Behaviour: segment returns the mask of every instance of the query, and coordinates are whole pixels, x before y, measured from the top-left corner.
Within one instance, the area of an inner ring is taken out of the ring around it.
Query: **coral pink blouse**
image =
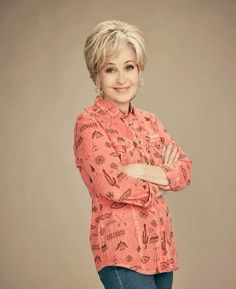
[[[152,113],[136,108],[130,103],[129,111],[125,113],[102,98],[97,97],[94,103],[77,116],[74,131],[74,145],[75,163],[90,194],[92,202],[91,211],[90,243],[97,271],[109,265],[123,266],[141,273],[152,274],[172,271],[178,269],[175,240],[172,228],[171,215],[164,197],[155,198],[155,192],[159,190],[178,191],[190,184],[191,174],[191,161],[178,145],[180,155],[178,161],[173,164],[163,164],[161,155],[164,146],[171,142],[176,143],[158,119]],[[142,163],[161,166],[165,171],[170,184],[164,186],[129,176],[122,171],[122,164]]]

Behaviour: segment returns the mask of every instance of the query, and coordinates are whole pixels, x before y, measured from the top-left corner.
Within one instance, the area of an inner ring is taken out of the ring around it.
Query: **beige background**
[[[0,67],[1,71],[0,100],[0,122],[1,130],[0,153],[1,157],[0,234],[0,289],[102,289],[96,272],[89,245],[90,198],[75,166],[72,149],[74,121],[79,112],[94,101],[95,93],[83,60],[83,47],[86,36],[98,22],[109,19],[118,19],[135,24],[143,30],[148,43],[148,61],[144,77],[146,83],[135,100],[135,105],[155,113],[193,161],[193,173],[192,184],[181,192],[169,192],[167,197],[172,212],[177,243],[180,268],[175,274],[173,289],[225,288],[235,289],[235,233],[236,229],[235,214],[235,122],[236,13],[236,1],[203,0],[157,1],[112,1],[108,0],[96,1],[68,1],[10,0],[0,2]]]

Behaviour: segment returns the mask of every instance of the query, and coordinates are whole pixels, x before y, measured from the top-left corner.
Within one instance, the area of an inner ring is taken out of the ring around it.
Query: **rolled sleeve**
[[[170,164],[161,164],[159,165],[164,171],[166,175],[169,182],[169,184],[165,185],[159,185],[160,190],[161,189],[166,190],[178,191],[184,188],[191,183],[192,167],[192,160],[186,156],[185,152],[183,150],[176,142],[168,132],[167,130],[160,121],[157,117],[152,114],[153,121],[154,125],[160,136],[164,141],[165,146],[167,146],[170,142],[173,146],[177,146],[178,152],[179,152],[179,156],[178,160],[174,163]]]

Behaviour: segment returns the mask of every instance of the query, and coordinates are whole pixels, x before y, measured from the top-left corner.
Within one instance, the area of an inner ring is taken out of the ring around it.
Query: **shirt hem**
[[[179,268],[179,266],[178,265],[174,267],[168,269],[160,270],[158,268],[158,273],[156,269],[155,268],[152,272],[151,270],[147,272],[148,271],[141,270],[139,269],[135,270],[131,267],[126,264],[120,263],[108,263],[104,265],[99,267],[96,267],[97,272],[101,271],[104,268],[108,266],[117,266],[126,268],[139,273],[147,275],[151,275],[159,273],[166,273],[178,270]]]

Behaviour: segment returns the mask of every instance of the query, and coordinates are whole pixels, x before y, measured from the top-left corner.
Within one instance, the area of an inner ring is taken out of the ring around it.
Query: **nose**
[[[117,78],[116,82],[117,80],[117,83],[121,83],[121,84],[125,82],[125,76],[124,72],[118,72]]]

